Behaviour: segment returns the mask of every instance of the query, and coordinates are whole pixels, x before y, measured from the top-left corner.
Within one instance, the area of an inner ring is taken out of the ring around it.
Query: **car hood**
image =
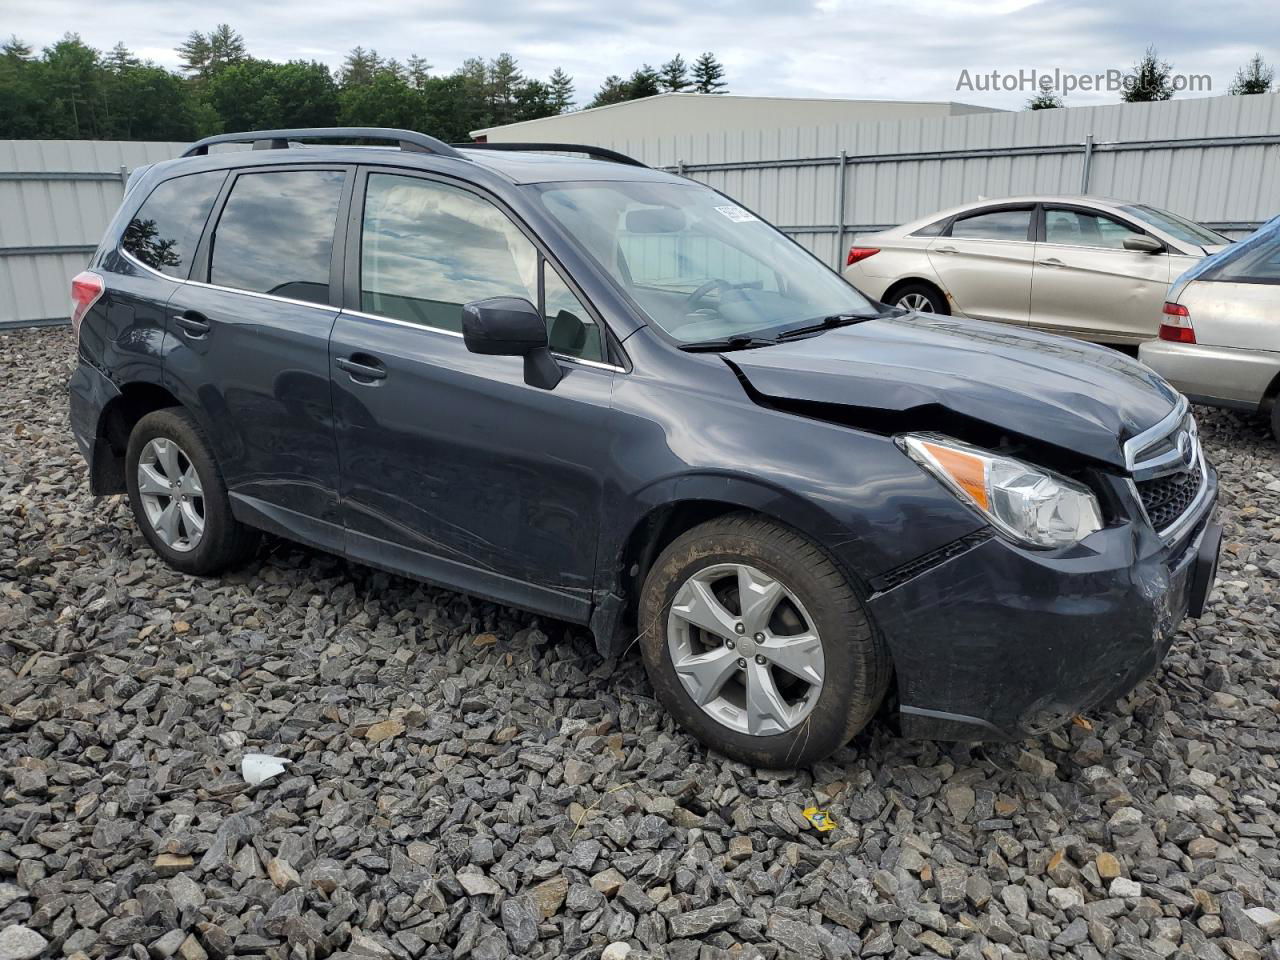
[[[1003,325],[928,314],[908,314],[860,322],[803,339],[726,355],[758,394],[774,399],[826,403],[900,413],[940,406],[957,414],[1124,468],[1123,442],[1161,421],[1174,408],[1179,394],[1154,372],[1116,351],[1059,337],[1015,329]]]

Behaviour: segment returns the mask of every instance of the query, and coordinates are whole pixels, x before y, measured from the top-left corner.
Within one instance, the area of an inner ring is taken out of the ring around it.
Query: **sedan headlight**
[[[963,500],[973,506],[1003,534],[1021,544],[1039,548],[1052,548],[1073,544],[1104,526],[1096,496],[1086,486],[1048,470],[935,434],[910,434],[897,437],[898,446]]]

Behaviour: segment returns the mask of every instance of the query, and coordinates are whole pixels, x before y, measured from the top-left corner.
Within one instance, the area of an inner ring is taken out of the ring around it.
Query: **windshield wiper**
[[[750,335],[735,335],[730,337],[689,342],[680,344],[679,349],[690,352],[710,352],[731,350],[748,349],[775,345],[778,341],[774,339]]]
[[[786,330],[778,335],[777,340],[785,340],[820,332],[825,330],[867,321],[878,318],[881,314],[833,314],[806,325]]]

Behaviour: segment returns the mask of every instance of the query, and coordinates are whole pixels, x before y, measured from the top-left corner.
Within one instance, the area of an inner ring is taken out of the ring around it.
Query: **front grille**
[[[1193,503],[1201,487],[1203,479],[1201,466],[1198,460],[1191,469],[1143,481],[1137,481],[1135,485],[1149,520],[1155,530],[1162,531],[1179,519]]]

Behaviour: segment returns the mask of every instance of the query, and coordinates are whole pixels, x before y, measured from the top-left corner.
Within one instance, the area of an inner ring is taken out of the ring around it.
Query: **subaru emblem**
[[[1187,430],[1179,433],[1177,441],[1177,448],[1179,456],[1185,466],[1189,469],[1193,466],[1195,458],[1194,444],[1192,436]]]

